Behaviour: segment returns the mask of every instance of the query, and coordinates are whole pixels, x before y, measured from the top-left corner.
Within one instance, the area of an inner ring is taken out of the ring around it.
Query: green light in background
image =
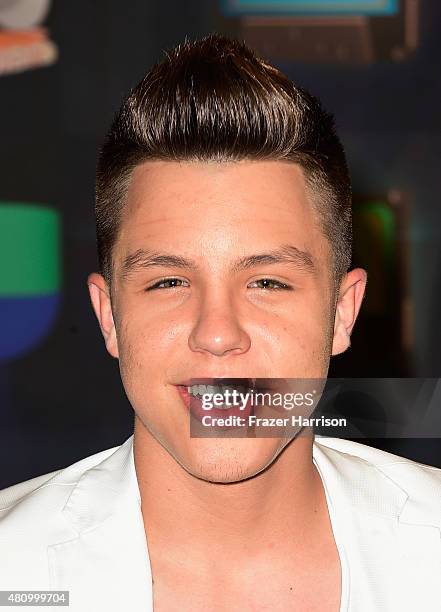
[[[365,310],[374,314],[383,314],[393,307],[392,297],[397,279],[397,253],[398,249],[397,240],[397,223],[394,212],[389,203],[379,200],[374,200],[354,205],[353,214],[354,236],[354,248],[355,264],[366,269],[368,274],[368,284],[367,288]]]
[[[60,219],[57,211],[43,205],[12,202],[1,202],[0,207],[0,296],[26,296],[52,294],[58,291],[60,286]]]

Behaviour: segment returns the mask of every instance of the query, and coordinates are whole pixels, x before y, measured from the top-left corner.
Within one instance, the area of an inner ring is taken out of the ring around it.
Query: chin
[[[243,438],[223,439],[215,438],[205,439],[197,439],[193,438],[189,449],[180,456],[174,456],[184,469],[197,478],[210,482],[227,484],[242,481],[255,476],[271,465],[288,441],[274,438],[247,439]]]

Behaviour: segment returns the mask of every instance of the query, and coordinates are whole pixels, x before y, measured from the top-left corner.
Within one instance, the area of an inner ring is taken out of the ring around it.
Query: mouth
[[[246,378],[207,378],[192,378],[175,385],[186,408],[198,421],[202,421],[204,416],[209,415],[214,418],[239,417],[247,419],[253,410],[252,399],[252,392],[257,390],[258,388],[255,384],[256,379]],[[203,396],[212,398],[220,393],[226,402],[215,404],[210,401],[209,408],[206,400]]]
[[[215,387],[220,393],[224,388],[235,389],[240,393],[255,392],[271,392],[280,391],[283,386],[280,382],[284,379],[264,378],[215,377],[198,377],[185,380],[174,386],[187,389],[190,394],[190,390],[197,386],[206,386],[206,393],[215,391],[209,387]]]

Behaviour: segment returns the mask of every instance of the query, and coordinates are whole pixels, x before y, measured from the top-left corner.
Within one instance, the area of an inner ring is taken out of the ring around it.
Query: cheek
[[[322,321],[320,327],[304,324],[301,327],[287,328],[285,340],[281,343],[284,348],[281,353],[294,355],[301,363],[314,362],[321,358],[326,353],[326,349],[329,344],[329,328],[324,326]]]
[[[329,314],[324,310],[323,304],[317,303],[310,303],[304,308],[298,310],[295,316],[290,317],[290,320],[284,325],[283,329],[284,333],[289,335],[290,339],[304,352],[308,352],[313,348],[322,344],[326,335],[328,334],[330,325],[329,318]]]
[[[120,347],[124,357],[131,362],[135,357],[142,362],[154,355],[164,342],[164,334],[161,326],[151,320],[145,312],[130,309],[130,315],[121,321],[118,331],[118,346]]]
[[[316,299],[294,317],[283,325],[283,336],[279,339],[282,348],[281,353],[285,355],[289,354],[295,357],[298,366],[306,371],[318,364],[320,373],[328,364],[332,343],[332,334],[333,328],[325,300]],[[297,371],[297,367],[292,363]]]
[[[173,355],[176,351],[176,335],[165,321],[163,326],[157,319],[153,320],[143,312],[136,313],[132,310],[130,315],[121,321],[117,331],[118,336],[119,364],[122,381],[128,396],[135,398],[145,397],[156,388],[153,382],[164,377],[164,372],[171,361]]]
[[[137,323],[135,318],[131,316],[130,320],[121,323],[118,333],[119,360],[122,379],[125,386],[131,382],[143,380],[142,372],[151,367],[151,356],[154,352],[155,339],[149,329],[144,325]]]
[[[143,368],[143,364],[139,358],[140,354],[136,347],[132,345],[128,337],[120,337],[119,342],[119,368],[123,385],[128,395],[130,395],[129,390],[135,381],[139,380],[139,373]]]

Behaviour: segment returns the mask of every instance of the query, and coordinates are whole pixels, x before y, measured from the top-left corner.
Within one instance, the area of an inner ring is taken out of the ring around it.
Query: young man
[[[91,300],[109,353],[119,360],[122,381],[135,413],[134,435],[121,446],[98,453],[67,468],[6,489],[0,494],[1,590],[69,590],[71,611],[92,611],[284,611],[439,611],[441,596],[441,471],[350,441],[301,435],[263,437],[191,436],[187,389],[200,378],[214,384],[223,379],[325,379],[331,356],[346,351],[365,290],[365,270],[351,269],[351,191],[345,156],[330,117],[313,98],[239,42],[215,35],[178,47],[152,69],[124,102],[102,149],[98,166],[96,200],[97,231],[101,272],[88,276]]]

